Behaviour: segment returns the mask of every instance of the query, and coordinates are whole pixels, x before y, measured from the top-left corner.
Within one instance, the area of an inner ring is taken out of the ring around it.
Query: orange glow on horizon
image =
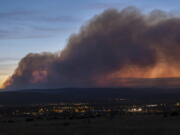
[[[0,89],[3,89],[4,87],[3,82],[0,82]]]
[[[163,85],[163,86],[167,85],[176,86],[180,86],[180,82],[179,80],[175,80],[172,78],[180,78],[180,74],[179,65],[171,64],[167,64],[166,62],[162,62],[153,66],[147,67],[143,67],[133,66],[131,65],[127,66],[127,65],[120,69],[115,72],[107,74],[97,77],[95,76],[96,79],[94,80],[97,85],[97,86],[108,87],[113,86],[117,87],[140,86],[158,86]],[[49,75],[48,71],[46,70],[37,70],[33,72],[32,71],[30,83],[42,83],[46,82]],[[9,76],[5,76],[2,78],[1,76],[0,81],[0,88],[4,88],[10,85],[11,85],[12,81],[10,80],[8,81]],[[151,79],[158,79],[161,78],[169,78],[160,82]],[[169,79],[170,77],[171,79],[171,80]],[[149,82],[148,80],[149,78]]]
[[[2,89],[6,87],[4,84],[9,77],[10,76],[5,76],[1,79],[0,80],[0,89]]]
[[[120,78],[118,77],[125,78],[180,78],[180,72],[179,67],[171,66],[168,65],[164,63],[160,63],[162,64],[158,64],[153,67],[145,68],[140,68],[133,66],[126,67],[118,72],[111,74],[110,77],[116,77]]]
[[[172,66],[170,67],[168,64],[164,63],[160,63],[162,64],[158,64],[153,67],[143,68],[141,68],[133,66],[126,66],[122,69],[121,70],[114,73],[110,74],[106,76],[101,77],[97,80],[97,84],[101,86],[119,86],[124,87],[128,86],[145,85],[140,83],[142,82],[143,79],[149,80],[163,78],[161,79],[169,78],[173,79],[174,78],[180,78],[180,69],[179,71],[178,67]],[[170,82],[166,81],[165,82],[168,86],[168,84],[176,86],[180,86],[180,82],[174,80]],[[151,82],[145,82],[143,83],[148,83],[149,86],[156,84],[159,84],[154,81],[149,81]],[[139,79],[139,81],[136,80]]]

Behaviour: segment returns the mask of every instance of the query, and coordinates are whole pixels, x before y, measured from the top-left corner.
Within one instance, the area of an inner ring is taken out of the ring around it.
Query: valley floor
[[[43,120],[29,121],[14,122],[4,123],[0,123],[0,135],[180,135],[180,116],[176,116],[172,117],[173,116],[166,117],[155,115],[156,116],[146,115],[134,115],[132,116],[117,116],[113,118],[107,117],[101,117],[90,119],[78,119],[80,120],[75,119],[71,120],[70,119],[62,120],[64,119],[50,120]]]

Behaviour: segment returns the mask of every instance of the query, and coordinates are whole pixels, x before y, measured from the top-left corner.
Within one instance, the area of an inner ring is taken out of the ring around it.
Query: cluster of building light
[[[128,108],[128,112],[142,112],[144,110],[140,107],[136,108],[134,107],[129,109]]]
[[[180,106],[180,102],[178,102],[177,101],[176,106]]]
[[[33,116],[37,116],[56,113],[70,112],[71,113],[84,113],[88,112],[97,113],[110,112],[114,111],[135,113],[146,112],[163,112],[163,108],[167,105],[165,104],[156,104],[138,105],[122,105],[113,106],[99,105],[97,106],[96,104],[94,105],[79,103],[72,103],[70,104],[66,103],[62,103],[60,104],[48,104],[44,105],[42,104],[34,105],[27,107],[24,109],[20,107],[18,108],[19,107],[10,110],[12,111],[8,111],[7,113],[11,112],[12,115],[17,116],[26,115]],[[178,102],[172,106],[176,107],[176,109],[180,107],[180,102]],[[1,110],[3,110],[2,108]],[[0,114],[1,116],[1,112]],[[4,114],[3,112],[2,114]]]

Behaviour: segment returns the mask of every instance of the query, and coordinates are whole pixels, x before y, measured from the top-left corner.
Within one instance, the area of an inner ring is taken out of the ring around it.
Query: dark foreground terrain
[[[46,120],[26,121],[12,122],[13,121],[6,123],[0,123],[0,135],[180,135],[180,116],[170,116],[166,117],[157,115],[131,115],[129,116],[117,116],[113,118],[107,117],[102,117],[87,119],[68,119]]]
[[[123,88],[71,88],[66,89],[41,90],[11,91],[0,92],[0,135],[180,135],[180,104],[179,100],[180,94],[179,89],[143,88],[139,89]]]

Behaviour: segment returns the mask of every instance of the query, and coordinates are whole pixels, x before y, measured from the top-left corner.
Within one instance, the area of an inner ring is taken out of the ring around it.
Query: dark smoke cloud
[[[45,53],[39,54],[29,54],[21,60],[18,67],[10,79],[5,82],[5,86],[10,89],[25,88],[37,88],[72,87],[89,87],[100,86],[98,81],[113,73],[126,69],[126,67],[135,67],[143,70],[154,68],[159,63],[164,62],[169,64],[169,66],[180,67],[180,55],[179,51],[180,47],[180,18],[161,11],[154,11],[148,14],[141,13],[138,9],[132,7],[119,11],[114,9],[110,9],[97,16],[96,16],[85,25],[81,27],[80,32],[71,36],[64,50],[56,54]],[[114,83],[108,85],[113,85]]]

